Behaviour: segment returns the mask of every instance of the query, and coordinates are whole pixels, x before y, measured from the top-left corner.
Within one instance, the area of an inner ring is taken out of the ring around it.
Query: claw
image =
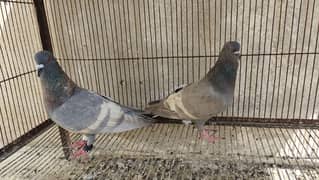
[[[218,140],[220,139],[220,138],[213,135],[210,135],[207,129],[203,129],[200,133],[200,138],[207,141],[209,143],[213,143]]]
[[[86,147],[87,142],[84,140],[81,140],[77,141],[71,144],[72,153],[71,158],[74,159],[81,157],[83,157],[87,158],[88,156],[87,151],[84,150],[85,145]]]
[[[72,158],[77,159],[75,158],[85,157],[83,158],[88,158],[88,152],[86,151],[82,148],[81,149],[77,151],[72,154]]]
[[[72,158],[74,159],[82,157],[88,158],[88,152],[92,150],[93,146],[93,144],[89,145],[87,145],[87,141],[83,140],[79,140],[81,141],[74,142],[71,146],[72,152]]]
[[[71,144],[71,148],[74,149],[79,149],[84,147],[87,143],[87,141],[83,140],[79,140],[81,141],[77,141]]]

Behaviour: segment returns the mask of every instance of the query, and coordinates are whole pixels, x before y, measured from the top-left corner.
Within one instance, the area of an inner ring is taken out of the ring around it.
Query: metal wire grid
[[[125,177],[125,176],[132,177],[135,175],[145,175],[150,178],[157,176],[156,172],[162,167],[156,159],[166,159],[169,163],[174,164],[174,160],[178,162],[183,159],[185,163],[176,163],[183,165],[183,169],[179,169],[180,165],[170,166],[165,165],[164,168],[168,168],[166,172],[163,170],[159,172],[160,176],[164,179],[169,175],[180,172],[171,177],[187,178],[188,176],[199,177],[206,174],[201,174],[198,169],[208,168],[210,173],[217,173],[205,175],[212,176],[240,177],[245,178],[254,176],[272,179],[293,179],[297,178],[306,179],[317,179],[319,175],[318,168],[319,159],[318,156],[318,129],[299,129],[252,127],[215,126],[219,136],[225,138],[214,144],[207,144],[197,139],[197,131],[193,126],[158,124],[150,128],[145,128],[124,133],[103,135],[99,136],[93,154],[99,158],[87,163],[69,162],[62,159],[63,155],[60,145],[58,131],[56,127],[49,128],[47,131],[12,156],[0,163],[0,177],[36,178],[34,177],[53,176],[66,178],[74,176],[74,178],[82,177],[86,174],[102,172],[103,177],[112,177],[112,173]],[[137,158],[142,158],[143,164],[133,162],[130,168],[124,173],[120,173],[124,168],[116,167],[117,162],[121,160],[125,161],[126,157]],[[193,169],[188,166],[187,162],[192,163],[198,162],[201,168]],[[104,169],[99,169],[102,163],[108,166]],[[215,168],[209,169],[209,164],[216,164]],[[81,138],[73,134],[72,139]],[[223,168],[230,171],[224,173]],[[216,172],[216,166],[220,171]],[[109,159],[115,162],[110,163]],[[117,161],[115,157],[120,157]]]
[[[47,118],[42,105],[42,100],[39,85],[34,72],[33,54],[42,48],[39,39],[39,34],[35,15],[33,9],[33,4],[29,1],[25,3],[19,3],[12,1],[0,2],[0,97],[0,149],[13,142],[22,135],[26,134],[31,130],[47,119]]]
[[[192,1],[170,0],[159,1],[155,0],[117,1],[82,1],[76,2],[72,1],[45,1],[54,50],[61,63],[75,81],[87,88],[95,90],[102,94],[110,96],[121,103],[142,108],[146,102],[166,96],[180,85],[195,81],[202,77],[214,63],[224,42],[228,40],[239,40],[242,45],[242,56],[239,69],[234,104],[222,116],[253,117],[291,119],[308,118],[312,119],[318,108],[318,103],[319,65],[316,61],[318,52],[318,19],[316,15],[319,8],[317,1],[243,1]]]

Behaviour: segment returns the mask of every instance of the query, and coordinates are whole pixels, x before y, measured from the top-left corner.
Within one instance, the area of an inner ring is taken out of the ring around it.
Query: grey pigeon
[[[150,102],[145,109],[145,111],[154,115],[172,119],[177,119],[190,120],[194,122],[200,131],[200,137],[210,142],[214,142],[216,138],[208,133],[208,132],[204,127],[205,122],[215,115],[225,110],[232,103],[238,66],[240,44],[235,41],[230,41],[225,44],[219,55],[219,59],[206,75],[199,81],[193,83],[181,88],[176,89],[172,94],[161,100]]]
[[[154,119],[144,116],[142,111],[123,106],[114,101],[109,98],[88,90],[81,88],[74,83],[61,68],[52,53],[48,51],[41,51],[35,54],[35,58],[38,75],[40,78],[43,91],[45,108],[48,114],[51,119],[60,126],[70,131],[83,134],[83,140],[77,142],[73,144],[73,148],[79,150],[74,153],[76,157],[84,155],[92,149],[95,138],[95,134],[102,133],[111,133],[127,131],[146,126],[152,123]]]

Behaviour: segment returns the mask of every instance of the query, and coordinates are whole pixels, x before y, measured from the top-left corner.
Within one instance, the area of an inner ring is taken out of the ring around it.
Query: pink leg
[[[78,149],[84,147],[86,145],[87,141],[83,140],[78,140],[80,141],[77,141],[71,144],[71,148],[74,149]]]
[[[83,151],[83,147],[87,144],[87,141],[83,140],[78,140],[80,141],[77,141],[73,143],[72,144],[71,146],[73,154],[72,153],[72,158],[87,157],[88,157],[88,153],[84,150]]]
[[[88,158],[88,153],[84,150],[81,148],[80,150],[76,151],[72,154],[72,158],[78,158],[83,157]]]
[[[206,129],[204,129],[200,131],[200,138],[207,141],[207,142],[212,143],[213,143],[219,139],[220,139],[220,138],[213,135],[210,135],[208,130]]]

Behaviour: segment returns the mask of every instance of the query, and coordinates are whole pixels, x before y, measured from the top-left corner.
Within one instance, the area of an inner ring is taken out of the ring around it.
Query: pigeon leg
[[[210,143],[214,143],[216,141],[220,139],[220,138],[213,135],[211,135],[209,134],[209,130],[208,130],[204,128],[201,130],[200,129],[199,135],[200,133],[200,138],[204,140],[205,140]]]
[[[213,143],[219,139],[220,139],[220,138],[210,134],[208,129],[204,128],[204,125],[206,121],[198,121],[197,120],[196,125],[199,130],[199,138],[208,142],[209,143]]]
[[[92,150],[93,146],[93,144],[89,145],[85,144],[84,146],[73,153],[72,157],[75,158],[83,157],[88,158],[88,152]]]
[[[73,158],[86,157],[88,157],[88,152],[92,150],[93,146],[93,143],[95,139],[95,135],[86,135],[88,134],[84,135],[83,136],[82,140],[76,142],[72,144],[73,152]]]
[[[79,149],[85,146],[87,142],[84,140],[80,140],[78,141],[77,141],[71,144],[71,148],[74,149]]]
[[[88,152],[86,152],[82,147],[80,150],[76,151],[72,154],[72,156],[74,159],[77,158],[83,157],[87,158],[88,156]]]

